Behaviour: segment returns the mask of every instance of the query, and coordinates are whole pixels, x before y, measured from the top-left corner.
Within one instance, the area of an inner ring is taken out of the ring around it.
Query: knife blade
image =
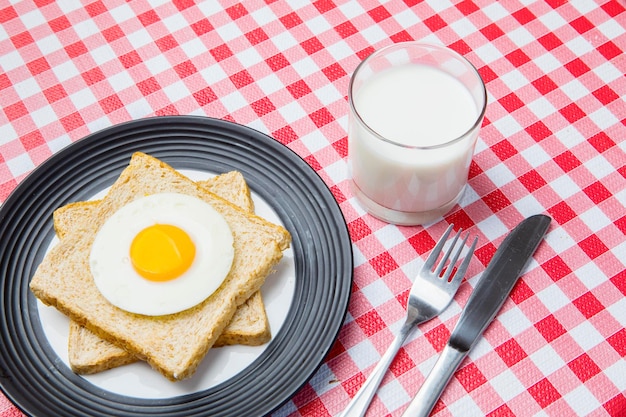
[[[551,221],[550,217],[543,215],[535,215],[525,219],[508,234],[492,258],[473,291],[450,337],[439,358],[420,389],[403,414],[403,417],[423,417],[428,416],[445,387],[460,364],[491,322],[504,303],[547,231]]]

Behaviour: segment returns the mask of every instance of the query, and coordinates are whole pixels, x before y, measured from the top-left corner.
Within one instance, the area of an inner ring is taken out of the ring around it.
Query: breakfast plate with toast
[[[224,416],[267,415],[285,403],[315,373],[334,343],[346,314],[352,281],[353,262],[349,233],[337,202],[318,174],[293,151],[261,132],[226,121],[196,116],[165,116],[126,122],[90,135],[57,152],[23,180],[0,208],[0,277],[2,281],[0,306],[5,317],[0,326],[0,386],[7,396],[28,415],[55,415],[184,416],[192,414]]]

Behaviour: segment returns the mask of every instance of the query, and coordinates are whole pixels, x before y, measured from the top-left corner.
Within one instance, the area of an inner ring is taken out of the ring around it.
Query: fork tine
[[[433,265],[439,256],[444,245],[453,227],[453,224],[450,224],[431,252],[429,256],[425,262],[423,269],[428,271],[432,270]]]
[[[456,234],[452,240],[452,242],[449,247],[449,249],[445,252],[434,273],[436,277],[440,277],[442,271],[450,255],[450,254],[454,248],[460,235],[462,231],[462,227]],[[453,264],[454,263],[449,264],[452,266]]]
[[[475,250],[476,244],[477,246],[478,237],[474,237],[473,243],[470,248],[466,254],[464,259],[460,266],[457,269],[455,274],[452,278],[452,283],[460,283],[460,282],[464,276],[472,257]],[[469,232],[467,237],[466,235],[465,241],[469,236]]]
[[[459,246],[456,250],[449,264],[445,274],[442,278],[444,281],[448,281],[451,275],[454,270],[454,266],[456,263],[464,247],[469,236],[468,232],[465,237]],[[456,242],[456,238],[449,250],[448,254],[455,248]],[[458,232],[457,237],[460,235],[461,231]]]

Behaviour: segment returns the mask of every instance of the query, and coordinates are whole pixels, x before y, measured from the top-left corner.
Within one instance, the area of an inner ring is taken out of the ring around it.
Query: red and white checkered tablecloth
[[[334,347],[317,374],[286,404],[274,413],[278,416],[337,416],[370,373],[402,324],[411,280],[446,225],[451,222],[479,236],[479,245],[467,279],[451,306],[440,316],[420,326],[401,350],[371,406],[368,416],[400,415],[433,365],[477,280],[505,234],[525,216],[544,212],[554,219],[551,230],[496,319],[459,369],[432,413],[438,416],[626,416],[626,21],[625,0],[395,1],[343,0],[218,2],[123,0],[74,2],[43,0],[0,2],[0,201],[4,201],[21,180],[51,154],[93,132],[118,123],[149,116],[179,114],[203,115],[232,121],[266,132],[296,152],[320,174],[338,201],[350,230],[355,258],[353,291],[346,319]],[[347,90],[350,75],[361,60],[377,48],[408,39],[443,44],[461,53],[477,67],[489,92],[489,104],[471,168],[469,186],[460,204],[444,219],[426,227],[396,227],[366,215],[351,193],[347,173]],[[0,417],[22,414],[0,393]]]

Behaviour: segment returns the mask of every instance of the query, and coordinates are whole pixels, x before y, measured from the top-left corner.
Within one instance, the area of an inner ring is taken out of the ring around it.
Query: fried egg
[[[230,271],[234,257],[233,236],[228,223],[210,204],[192,196],[175,193],[161,193],[139,198],[125,205],[109,217],[97,233],[90,252],[89,266],[97,287],[104,297],[114,305],[128,312],[151,316],[167,315],[183,311],[200,303],[218,289]]]

